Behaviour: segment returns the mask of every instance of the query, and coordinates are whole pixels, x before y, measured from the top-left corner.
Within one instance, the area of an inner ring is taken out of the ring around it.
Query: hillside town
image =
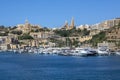
[[[39,47],[46,48],[51,47],[53,48],[58,47],[60,48],[65,47],[74,48],[78,47],[83,48],[89,47],[93,48],[97,48],[100,46],[105,46],[105,45],[111,50],[119,50],[120,48],[120,18],[117,18],[109,20],[104,21],[93,25],[89,25],[85,24],[85,25],[76,26],[75,23],[74,19],[73,17],[70,24],[70,26],[66,20],[65,23],[65,24],[59,28],[50,28],[44,27],[37,25],[32,24],[27,21],[29,20],[26,20],[24,24],[19,24],[13,27],[6,27],[1,25],[0,28],[0,50],[6,51],[7,50],[24,49],[29,47],[30,48],[41,48]]]

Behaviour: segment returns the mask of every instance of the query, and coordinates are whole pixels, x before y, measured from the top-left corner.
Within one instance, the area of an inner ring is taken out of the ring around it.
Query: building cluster
[[[77,26],[77,29],[83,30],[86,29],[90,31],[90,34],[87,36],[82,36],[81,40],[79,41],[81,42],[88,41],[86,40],[91,40],[92,39],[92,35],[93,36],[100,33],[102,31],[108,30],[109,29],[120,24],[120,18],[114,18],[116,19],[107,20],[100,23],[99,23],[92,25],[86,25],[88,24]],[[110,39],[118,39],[118,37],[120,33],[119,34],[119,29],[115,29],[117,30],[114,30],[106,34],[109,40]]]
[[[28,22],[28,19],[27,21],[26,19],[25,24],[18,24],[16,30],[21,31],[24,33],[27,33],[31,31],[31,30],[36,31],[34,30],[38,30],[42,27],[38,25],[33,25]]]
[[[60,40],[66,40],[66,37],[61,37],[57,35],[53,32],[53,30],[46,31],[42,30],[42,27],[38,25],[33,25],[28,22],[28,19],[27,21],[26,19],[25,24],[21,24],[17,25],[15,29],[11,31],[22,31],[22,34],[20,35],[15,34],[11,33],[8,33],[8,36],[0,36],[0,49],[2,50],[13,49],[20,48],[24,48],[26,46],[36,47],[40,47],[40,45],[44,47],[45,46],[52,46],[50,47],[57,45],[54,43],[49,41],[50,38],[56,38]],[[86,36],[87,35],[83,36],[81,36],[75,37],[77,36],[70,37],[68,38],[72,40],[74,39],[80,42],[81,43],[85,41],[91,40],[93,36],[101,32],[102,31],[104,31],[113,27],[114,26],[118,25],[120,22],[120,18],[114,18],[116,19],[107,20],[103,22],[97,24],[91,25],[92,26],[85,24],[87,25],[81,25],[77,27],[76,28],[76,29],[84,30],[85,29],[91,32],[90,33],[90,34]],[[107,39],[110,41],[120,41],[120,28],[116,28],[116,29],[111,30],[105,35],[107,35]],[[63,30],[69,30],[74,29],[75,27],[74,18],[72,18],[70,26],[67,21],[66,21],[64,26],[60,29]],[[28,34],[34,39],[26,40],[18,40],[18,36],[20,36],[24,34]],[[1,33],[5,33],[4,31],[0,31]]]
[[[120,22],[120,18],[114,18],[116,19],[107,20],[100,23],[95,24],[91,26],[91,29],[104,30],[108,29],[119,24]]]
[[[116,26],[120,24],[120,18],[114,18],[116,19],[107,20],[100,23],[99,23],[92,25],[88,25],[88,24],[77,26],[77,29],[84,30],[85,29],[91,32],[90,33],[90,34],[86,36],[82,36],[78,37],[79,41],[82,42],[86,41],[91,40],[94,35],[98,34],[102,31],[105,31],[110,29],[111,28]],[[117,28],[112,30],[108,32],[107,31],[106,37],[108,41],[112,41],[111,43],[108,43],[111,49],[116,48],[114,43],[113,42],[113,41],[116,42],[114,41],[118,42],[116,43],[120,45],[120,28]]]
[[[18,45],[15,45],[19,42],[18,41],[15,37],[11,36],[5,36],[3,37],[4,36],[0,37],[0,50],[3,50],[14,49],[18,48]]]
[[[107,36],[106,34],[108,40],[111,41],[120,41],[120,28],[116,28],[114,29],[113,29],[107,32]]]
[[[37,25],[34,25],[30,24],[26,19],[25,24],[19,24],[12,30],[10,30],[7,36],[0,36],[0,50],[16,49],[20,48],[24,48],[28,46],[33,47],[39,47],[41,43],[42,46],[44,46],[45,43],[48,47],[48,45],[52,46],[55,44],[53,44],[49,42],[48,43],[48,38],[52,37],[53,35],[54,37],[54,33],[51,31],[44,31],[41,26]],[[29,34],[29,36],[30,36],[34,39],[30,39],[26,40],[28,39],[19,40],[18,37],[19,36],[21,36],[25,34]],[[17,32],[21,31],[23,33],[21,34],[20,35],[11,33],[13,31]],[[5,31],[0,31],[1,33],[5,33]]]

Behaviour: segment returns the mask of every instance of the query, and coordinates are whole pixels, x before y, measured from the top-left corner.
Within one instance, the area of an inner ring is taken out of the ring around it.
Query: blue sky
[[[119,17],[120,17],[120,0],[0,0],[0,25],[11,26],[13,26],[19,24],[24,24],[25,20],[28,19],[31,24],[38,24],[42,26],[51,27],[59,27],[63,25],[66,20],[70,23],[72,17],[74,17],[75,23],[76,25],[87,24],[94,24],[105,20],[114,18]]]

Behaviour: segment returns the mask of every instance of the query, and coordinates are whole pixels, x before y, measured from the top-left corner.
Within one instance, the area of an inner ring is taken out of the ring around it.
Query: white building
[[[87,24],[83,25],[77,26],[77,29],[81,29],[81,30],[85,29],[90,30],[90,26]]]

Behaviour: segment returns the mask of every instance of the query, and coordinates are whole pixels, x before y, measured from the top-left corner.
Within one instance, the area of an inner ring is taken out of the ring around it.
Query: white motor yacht
[[[90,56],[91,54],[91,56],[95,53],[90,52],[88,49],[80,48],[75,48],[77,49],[73,50],[71,54],[74,56]]]
[[[98,50],[98,55],[102,56],[111,54],[109,52],[109,51],[106,46],[105,46],[98,47],[98,48],[97,52]]]
[[[115,51],[116,55],[120,55],[120,51],[116,51],[116,53]]]

